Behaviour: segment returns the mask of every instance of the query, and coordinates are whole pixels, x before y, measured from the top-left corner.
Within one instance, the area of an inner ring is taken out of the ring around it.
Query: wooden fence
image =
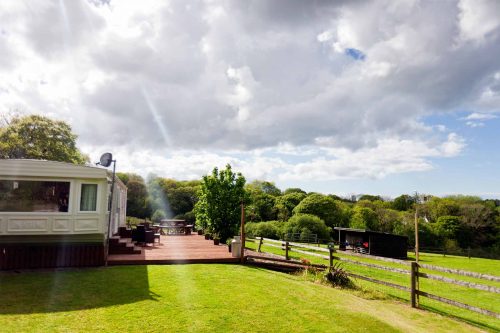
[[[500,319],[500,313],[470,305],[422,291],[419,286],[419,279],[422,278],[434,280],[446,283],[493,293],[500,294],[500,288],[473,282],[465,281],[433,274],[418,271],[422,268],[429,270],[469,277],[484,280],[500,282],[500,277],[491,275],[455,269],[451,269],[432,265],[424,264],[396,259],[346,252],[344,254],[354,257],[372,259],[404,265],[408,267],[408,269],[397,268],[335,256],[333,248],[326,248],[293,242],[276,240],[260,237],[248,240],[257,243],[257,252],[262,252],[262,245],[270,247],[282,249],[285,253],[284,260],[291,261],[290,252],[303,254],[329,260],[329,266],[333,266],[333,260],[338,260],[355,265],[377,269],[410,276],[410,286],[405,286],[353,273],[347,273],[352,277],[397,289],[409,292],[412,307],[419,307],[419,296],[426,297],[433,300]]]

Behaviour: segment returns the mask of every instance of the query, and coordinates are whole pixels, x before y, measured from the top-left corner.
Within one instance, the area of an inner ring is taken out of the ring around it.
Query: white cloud
[[[468,120],[488,120],[498,118],[498,116],[493,114],[472,113],[471,113],[466,117],[463,119]]]
[[[500,25],[500,2],[493,0],[460,0],[458,6],[460,10],[459,17],[460,36],[464,41],[471,40],[482,41],[486,38],[488,34],[494,32]]]
[[[292,178],[304,173],[309,177],[360,177],[379,178],[387,174],[430,169],[434,158],[447,158],[459,155],[466,143],[459,133],[449,134],[445,125],[426,125],[425,118],[435,113],[446,114],[462,109],[474,111],[464,121],[470,126],[479,126],[499,111],[500,93],[500,41],[496,2],[484,2],[472,7],[470,2],[369,1],[343,2],[289,1],[285,7],[280,1],[207,2],[155,1],[140,2],[129,0],[100,5],[82,1],[38,3],[2,2],[0,6],[0,112],[16,109],[46,114],[68,121],[79,135],[79,143],[94,152],[104,147],[122,153],[127,167],[183,178],[198,176],[224,161],[231,161],[255,176],[276,175]],[[355,48],[367,55],[365,61],[355,61],[344,53],[347,48]],[[153,168],[139,161],[154,160]]]

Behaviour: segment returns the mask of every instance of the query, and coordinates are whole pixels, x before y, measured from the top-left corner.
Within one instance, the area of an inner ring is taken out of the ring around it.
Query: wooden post
[[[285,256],[286,260],[289,260],[289,243],[287,240],[285,243]]]
[[[330,270],[332,269],[333,265],[333,253],[334,249],[333,248],[333,243],[330,247],[329,245],[329,266]]]
[[[241,243],[241,247],[240,260],[241,264],[244,264],[245,258],[244,254],[245,246],[245,228],[244,226],[245,222],[245,218],[244,205],[242,201],[241,204],[241,235],[240,239]]]
[[[258,248],[258,252],[260,253],[261,251],[261,247],[263,243],[263,237],[260,237]]]
[[[411,306],[414,308],[418,308],[419,304],[418,289],[419,291],[418,278],[418,263],[416,262],[412,262],[411,265],[410,278],[411,276]]]
[[[415,206],[415,257],[417,264],[419,260],[419,248],[418,229],[418,208],[417,203]]]
[[[469,245],[468,250],[468,259],[470,259],[471,258],[470,251],[471,250]]]

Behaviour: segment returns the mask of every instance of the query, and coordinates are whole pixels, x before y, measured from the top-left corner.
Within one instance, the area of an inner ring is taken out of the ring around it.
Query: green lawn
[[[420,289],[429,293],[500,313],[500,298],[498,294],[488,292],[421,278],[420,283]],[[438,266],[456,268],[490,274],[497,274],[498,260],[457,257],[422,254],[423,262]],[[448,305],[422,297],[420,304],[425,309],[455,317],[481,327],[500,331],[500,320],[491,317]],[[344,268],[353,273],[409,287],[410,283],[410,276],[342,262]],[[356,280],[357,285],[368,290],[381,291],[388,295],[409,302],[409,293],[404,291],[361,280]],[[340,251],[335,253],[335,255],[353,260],[397,268],[408,269],[408,266],[395,263],[385,262],[367,258],[349,256]],[[500,283],[433,271],[422,269],[423,272],[450,277],[459,280],[470,281],[482,284],[495,286],[500,288]],[[290,252],[290,256],[295,259],[307,259],[314,263],[328,264],[328,260],[308,255]],[[263,245],[262,250],[266,252],[284,255],[284,251],[278,248]],[[247,242],[247,247],[256,248],[256,243]],[[466,265],[472,261],[471,265]],[[328,253],[320,253],[326,255]]]
[[[168,266],[136,266],[14,273],[8,272],[0,273],[0,332],[226,332],[463,332],[480,331],[464,323],[426,311],[412,309],[406,304],[382,297],[367,298],[365,294],[348,290],[340,290],[309,282],[300,277],[237,265],[172,265]]]

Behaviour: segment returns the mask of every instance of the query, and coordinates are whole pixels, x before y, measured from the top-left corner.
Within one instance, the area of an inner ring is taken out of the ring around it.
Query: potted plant
[[[202,229],[198,229],[197,231],[198,235],[203,235],[203,230]]]
[[[226,244],[228,245],[228,251],[231,252],[232,250],[231,243],[232,245],[232,239],[230,238],[226,240]]]
[[[211,238],[211,234],[210,233],[206,233],[204,234],[205,240],[209,240]]]
[[[213,241],[214,245],[219,245],[220,241],[220,239],[218,235],[217,234],[213,236]]]

